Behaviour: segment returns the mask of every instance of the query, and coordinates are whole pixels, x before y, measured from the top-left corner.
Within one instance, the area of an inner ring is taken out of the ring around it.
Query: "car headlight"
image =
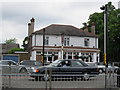
[[[33,67],[31,67],[31,70],[34,72],[36,72],[36,69]]]

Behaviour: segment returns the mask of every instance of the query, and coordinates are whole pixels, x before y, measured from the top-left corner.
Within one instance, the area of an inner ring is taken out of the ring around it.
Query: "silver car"
[[[5,74],[18,73],[19,71],[19,67],[17,63],[12,60],[0,60],[0,72],[1,74]]]
[[[19,68],[19,72],[22,73],[27,73],[34,72],[34,70],[37,70],[35,69],[39,67],[43,65],[42,64],[40,61],[30,60],[24,60],[20,62]]]
[[[104,65],[102,64],[104,63],[87,63],[88,65],[93,66],[97,66],[99,69],[100,74],[101,73],[105,72],[105,70],[106,66]],[[109,63],[108,68],[108,72],[113,72],[117,73],[118,67],[119,66],[111,66]]]

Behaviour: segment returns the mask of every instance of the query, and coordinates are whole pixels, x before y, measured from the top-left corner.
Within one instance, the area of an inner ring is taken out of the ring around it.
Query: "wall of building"
[[[85,47],[84,42],[85,38],[88,39],[89,39],[89,46],[87,47],[92,48],[98,48],[98,38],[92,37],[85,37],[71,36],[64,36],[65,39],[65,37],[69,38],[70,42],[69,40],[69,46],[76,46]],[[61,46],[62,45],[61,42],[61,36],[53,35],[55,36],[47,35],[44,37],[49,37],[49,46]],[[43,36],[41,35],[33,35],[32,40],[32,46],[42,46],[43,44]]]
[[[84,38],[83,37],[79,37],[71,36],[70,39],[70,46],[79,46],[84,47]]]

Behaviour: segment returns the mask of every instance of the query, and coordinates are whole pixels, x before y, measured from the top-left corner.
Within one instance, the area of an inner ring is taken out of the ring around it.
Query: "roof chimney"
[[[31,21],[31,35],[34,31],[34,25],[35,19],[33,18],[29,21]]]
[[[35,19],[33,17],[30,21],[32,22],[30,23],[28,23],[28,36],[30,36],[34,31],[34,25]]]
[[[83,23],[84,27],[84,31],[87,31],[88,33],[88,28],[87,23]]]
[[[28,23],[28,36],[32,35],[31,34],[31,29],[30,31],[31,27],[31,23]]]
[[[91,33],[94,33],[95,35],[95,23],[93,21],[91,24]]]
[[[83,30],[88,32],[88,27],[84,27],[86,28]]]

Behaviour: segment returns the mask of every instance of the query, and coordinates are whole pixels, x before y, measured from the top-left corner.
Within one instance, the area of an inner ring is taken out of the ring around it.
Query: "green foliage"
[[[119,16],[120,12],[120,9],[115,9],[115,8],[110,1],[108,4],[108,42],[107,40],[108,44],[108,52],[107,57],[108,55],[108,61],[119,61],[120,57],[120,14]],[[104,47],[103,49],[104,41],[103,43],[104,39],[103,37],[104,33],[104,13],[102,12],[98,13],[96,12],[94,13],[89,16],[88,25],[91,25],[92,22],[94,22],[96,26],[96,33],[99,37],[99,47],[101,51],[101,61],[103,61],[103,55]]]
[[[16,43],[17,39],[15,38],[7,40],[4,42],[8,44]]]
[[[9,51],[7,52],[10,54],[14,54],[15,51],[24,51],[24,49],[20,48],[13,48]]]
[[[27,50],[28,42],[28,37],[25,37],[23,41],[23,45],[22,45],[24,48],[24,50]]]

